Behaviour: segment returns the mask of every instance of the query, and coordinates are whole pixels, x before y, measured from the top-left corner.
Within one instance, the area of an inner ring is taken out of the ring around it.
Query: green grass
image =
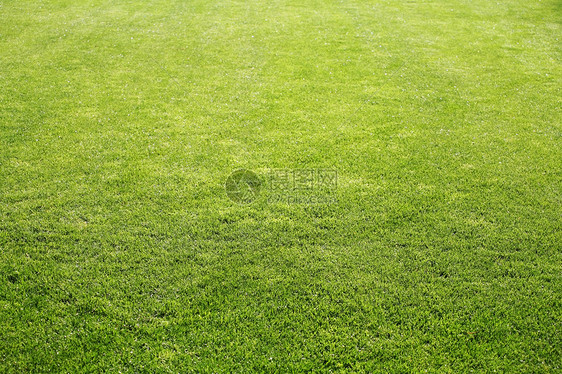
[[[231,1],[183,0],[78,0],[28,1],[0,0],[0,373],[47,372],[455,372],[553,373],[562,371],[562,205],[561,37],[562,5],[559,0],[322,1],[318,0]],[[249,206],[230,202],[223,186],[230,173],[242,167],[265,176],[271,169],[338,169],[337,203],[325,204],[268,203],[265,195]]]

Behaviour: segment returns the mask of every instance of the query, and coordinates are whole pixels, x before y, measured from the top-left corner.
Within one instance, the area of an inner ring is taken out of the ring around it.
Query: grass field
[[[562,373],[562,58],[561,1],[413,0],[237,0],[75,0],[30,1],[0,0],[0,373],[49,372],[319,372]],[[279,171],[337,170],[337,188],[328,191],[332,200],[318,203],[269,200],[272,188],[266,177]],[[249,204],[232,201],[224,190],[228,176],[239,168],[253,171],[263,183],[258,197]]]

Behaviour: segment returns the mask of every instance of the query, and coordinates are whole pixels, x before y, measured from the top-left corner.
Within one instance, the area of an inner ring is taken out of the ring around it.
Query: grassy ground
[[[562,372],[562,244],[561,6],[560,0],[319,1],[96,0],[0,1],[0,371],[4,373],[43,372],[340,372]],[[269,202],[263,194],[250,206],[230,201],[224,188],[228,175],[241,167],[265,176],[272,169],[337,169],[336,202],[320,204]]]

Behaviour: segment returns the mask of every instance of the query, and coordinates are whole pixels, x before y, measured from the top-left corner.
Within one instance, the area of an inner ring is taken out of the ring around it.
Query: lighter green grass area
[[[562,5],[560,1],[416,0],[239,0],[76,0],[30,1],[0,0],[0,373],[49,372],[327,372],[552,373],[562,371],[562,205],[561,40]],[[263,198],[247,206],[230,201],[223,187],[229,173],[242,167],[265,175],[270,169],[338,169],[337,203],[320,205],[269,203]]]

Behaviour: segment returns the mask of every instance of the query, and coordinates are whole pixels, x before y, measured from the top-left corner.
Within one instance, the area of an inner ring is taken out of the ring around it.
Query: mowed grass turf
[[[87,0],[28,1],[0,0],[0,373],[47,372],[454,372],[554,373],[562,371],[562,245],[561,4],[559,0],[319,1]],[[272,169],[338,169],[337,201],[326,204],[267,202],[266,193],[249,206],[230,201],[224,187],[227,176],[241,167],[265,176]]]

